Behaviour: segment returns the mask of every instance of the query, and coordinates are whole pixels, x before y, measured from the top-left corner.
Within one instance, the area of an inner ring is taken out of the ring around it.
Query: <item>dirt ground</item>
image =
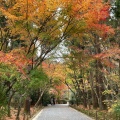
[[[16,120],[17,110],[16,110],[12,108],[11,111],[11,117],[5,117],[4,120]],[[38,111],[34,109],[36,108],[31,107],[30,109],[31,117]],[[20,114],[20,120],[23,120],[24,116],[24,111],[22,107]],[[30,116],[29,117],[30,119]]]

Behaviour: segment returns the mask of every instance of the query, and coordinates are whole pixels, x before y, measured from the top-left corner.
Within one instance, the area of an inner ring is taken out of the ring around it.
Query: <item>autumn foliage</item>
[[[28,67],[26,66],[31,64],[31,61],[28,59],[22,54],[19,54],[21,53],[17,50],[14,51],[13,51],[9,53],[3,53],[1,50],[0,55],[0,63],[9,64],[7,65],[12,65],[17,68],[18,71],[24,74],[25,74],[24,68],[25,69]]]
[[[66,74],[64,65],[59,63],[51,63],[51,64],[48,62],[44,62],[43,61],[42,66],[48,76],[50,80],[51,84],[53,84],[52,88],[53,87],[55,90],[57,95],[59,93],[61,95],[62,95],[64,90],[67,90],[67,86],[65,84]]]
[[[70,88],[76,98],[76,101],[79,103],[78,99],[83,101],[85,107],[87,107],[87,96],[89,96],[89,91],[94,101],[91,100],[94,108],[100,107],[100,109],[104,109],[106,107],[102,102],[106,100],[106,96],[111,97],[110,93],[108,96],[103,94],[106,89],[110,89],[114,90],[115,85],[111,87],[110,86],[109,80],[112,81],[108,74],[111,73],[111,77],[113,75],[111,68],[115,69],[116,66],[120,66],[119,56],[120,54],[120,46],[118,38],[113,40],[109,38],[116,34],[116,30],[113,29],[111,25],[110,11],[111,7],[110,2],[106,2],[105,0],[0,0],[0,62],[14,67],[21,73],[25,75],[29,75],[32,71],[36,77],[40,73],[45,72],[45,76],[40,79],[42,79],[45,77],[48,81],[45,82],[45,89],[40,82],[41,86],[40,90],[38,85],[34,82],[34,77],[30,82],[32,81],[32,86],[37,85],[39,93],[39,99],[36,105],[38,105],[41,98],[45,91],[46,91],[51,87],[55,89],[60,92],[64,89]],[[57,47],[64,42],[68,49],[69,50],[68,55],[64,56],[68,71],[66,73],[66,66],[62,63],[56,63],[51,60],[49,60],[51,56],[54,57],[55,49]],[[29,84],[23,85],[25,84],[20,81],[18,85],[16,77],[14,80],[9,82],[5,83],[7,87],[9,92],[7,95],[15,92],[19,92],[19,89],[14,92],[14,85],[21,89],[23,88],[27,90],[27,95],[31,94],[31,93],[36,91],[36,87],[30,88]],[[26,91],[19,95],[26,94]],[[35,80],[39,81],[38,76]],[[47,58],[48,62],[44,62]],[[4,85],[2,81],[0,85]],[[120,30],[117,28],[117,32]],[[41,68],[39,72],[39,68]],[[107,76],[109,79],[108,81]],[[120,69],[119,72],[120,75]]]

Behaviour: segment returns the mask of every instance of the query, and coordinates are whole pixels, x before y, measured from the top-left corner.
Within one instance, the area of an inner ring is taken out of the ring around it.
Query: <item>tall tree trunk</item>
[[[96,91],[99,98],[98,99],[98,103],[101,110],[106,109],[106,105],[102,102],[105,100],[105,96],[101,94],[105,91],[103,90],[105,90],[103,80],[104,78],[102,72],[99,70],[102,70],[102,66],[103,67],[100,61],[98,60],[96,60],[96,83],[97,83],[96,87]]]
[[[98,103],[101,110],[106,109],[106,105],[102,102],[107,99],[105,97],[105,96],[101,94],[103,93],[105,89],[103,79],[104,81],[104,75],[103,77],[102,71],[103,67],[101,62],[98,58],[95,63],[95,72],[96,86],[96,90],[98,97]],[[102,53],[101,52],[101,47],[100,46],[101,44],[99,40],[99,37],[95,35],[95,51],[96,49],[95,53],[98,54]]]
[[[83,104],[86,109],[87,107],[87,94],[83,89]]]
[[[25,120],[26,119],[26,115],[27,115],[27,120],[28,120],[29,115],[31,117],[30,109],[31,105],[31,99],[32,98],[28,97],[25,99],[24,112],[24,116],[23,120]]]
[[[8,105],[8,116],[10,117],[11,116],[11,112],[10,108],[11,104],[11,101],[15,93],[15,91],[12,91],[12,93],[9,98]]]
[[[90,75],[89,80],[91,88],[92,100],[93,108],[96,109],[99,107],[98,102],[97,96],[95,92],[97,90],[94,90],[94,85],[95,87],[94,82],[93,71],[90,71]]]
[[[101,94],[105,91],[103,90],[105,90],[103,80],[103,78],[104,80],[103,75],[100,70],[102,70],[102,65],[100,61],[98,60],[96,60],[96,81],[97,85],[96,86],[96,90],[98,97],[98,103],[101,110],[106,109],[106,105],[102,102],[105,100],[105,96]]]
[[[22,100],[22,96],[21,95],[18,103],[18,109],[16,117],[16,120],[20,120],[19,117],[21,109]]]

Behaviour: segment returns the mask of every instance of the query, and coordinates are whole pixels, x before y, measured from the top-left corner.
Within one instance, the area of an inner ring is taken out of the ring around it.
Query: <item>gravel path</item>
[[[78,111],[71,108],[67,105],[65,104],[59,104],[61,105],[57,105],[49,106],[45,108],[36,115],[32,120],[93,120],[93,119],[80,112],[78,112]]]

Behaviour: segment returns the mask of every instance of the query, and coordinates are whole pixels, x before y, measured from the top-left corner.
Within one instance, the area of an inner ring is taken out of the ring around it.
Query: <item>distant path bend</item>
[[[64,104],[56,104],[58,105],[49,106],[45,108],[36,115],[32,120],[93,120],[93,119],[82,113],[77,111],[78,110],[75,110],[69,107],[68,105]]]

